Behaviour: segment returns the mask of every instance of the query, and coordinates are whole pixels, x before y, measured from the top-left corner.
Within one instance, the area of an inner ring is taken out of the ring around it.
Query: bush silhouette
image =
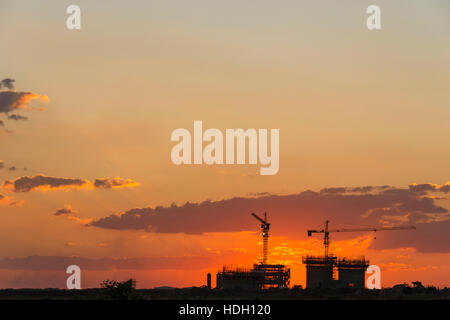
[[[101,287],[105,290],[106,295],[110,298],[116,300],[134,300],[140,298],[136,292],[135,287],[135,279],[129,279],[129,280],[122,282],[111,280],[106,280],[101,283]]]

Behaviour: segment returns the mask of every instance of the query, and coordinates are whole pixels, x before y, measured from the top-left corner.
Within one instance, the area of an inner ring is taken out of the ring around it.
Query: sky
[[[204,285],[207,271],[215,274],[223,265],[250,266],[259,258],[262,246],[258,223],[249,214],[267,212],[271,222],[270,261],[288,264],[292,270],[291,284],[305,285],[305,270],[300,257],[323,250],[319,234],[308,239],[306,231],[330,220],[333,227],[415,225],[417,230],[331,235],[331,251],[342,256],[364,256],[382,269],[382,286],[419,280],[428,285],[450,286],[449,187],[450,84],[450,3],[446,0],[376,0],[381,9],[382,30],[368,31],[366,9],[374,1],[205,1],[62,1],[2,0],[0,6],[0,109],[0,288],[66,287],[66,266],[77,263],[82,269],[82,287],[98,287],[102,280],[137,278],[137,287]],[[263,128],[280,130],[279,172],[271,176],[259,175],[259,165],[174,165],[171,160],[171,133],[180,127],[193,131],[194,120],[202,120],[204,128]],[[66,29],[66,8],[73,3],[81,7],[82,30]]]

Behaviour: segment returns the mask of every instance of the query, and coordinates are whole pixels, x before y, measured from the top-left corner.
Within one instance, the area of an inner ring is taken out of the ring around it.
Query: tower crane
[[[267,264],[268,247],[268,243],[269,233],[270,224],[267,219],[267,214],[268,213],[264,212],[264,219],[261,218],[257,215],[255,213],[251,213],[251,215],[259,221],[261,222],[261,227],[263,242],[263,255],[262,264]]]
[[[329,235],[332,232],[352,232],[371,231],[375,232],[377,231],[400,230],[407,230],[416,229],[416,226],[394,227],[375,227],[355,228],[329,229],[328,230],[328,226],[330,221],[328,219],[325,223],[325,228],[321,230],[307,230],[308,237],[315,233],[324,233],[324,254],[325,258],[328,258],[330,242]]]

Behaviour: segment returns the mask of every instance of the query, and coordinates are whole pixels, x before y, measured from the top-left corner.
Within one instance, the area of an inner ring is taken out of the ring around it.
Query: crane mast
[[[332,232],[338,233],[339,232],[354,232],[371,231],[375,232],[377,231],[402,230],[406,230],[417,229],[413,226],[397,227],[376,227],[354,228],[349,228],[335,229],[329,230],[328,226],[330,221],[326,220],[324,229],[320,230],[307,230],[308,237],[315,233],[324,233],[324,254],[325,258],[328,258],[329,254],[330,239],[329,234]]]
[[[257,215],[255,213],[251,213],[251,215],[259,221],[261,222],[261,227],[263,242],[263,251],[262,264],[266,265],[267,263],[268,249],[268,243],[269,233],[270,223],[268,223],[267,218],[267,214],[265,211],[264,215],[264,219],[261,218]]]

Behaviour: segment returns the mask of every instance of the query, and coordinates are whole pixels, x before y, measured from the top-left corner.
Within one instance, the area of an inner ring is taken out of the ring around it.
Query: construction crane
[[[338,229],[328,229],[329,219],[325,223],[325,228],[321,230],[307,230],[308,237],[315,233],[324,233],[324,250],[325,248],[324,254],[325,258],[328,258],[330,242],[329,233],[334,232],[352,232],[371,231],[375,232],[377,231],[400,230],[407,230],[416,229],[416,226],[394,227],[374,227],[356,228],[350,229],[346,228]]]
[[[267,264],[268,246],[268,242],[269,234],[270,222],[269,224],[267,218],[267,214],[268,213],[264,212],[264,219],[260,218],[259,216],[254,213],[251,213],[251,215],[261,222],[261,227],[263,242],[263,253],[262,264]]]

